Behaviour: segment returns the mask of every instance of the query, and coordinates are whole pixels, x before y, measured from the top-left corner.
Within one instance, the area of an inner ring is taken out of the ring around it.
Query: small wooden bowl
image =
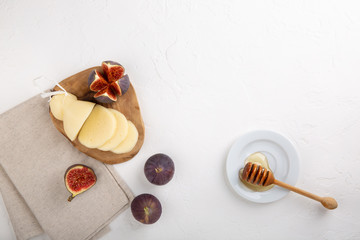
[[[132,85],[130,83],[130,87],[124,95],[118,98],[116,102],[108,104],[96,103],[108,108],[112,108],[117,110],[124,114],[127,119],[134,123],[138,131],[139,135],[137,143],[133,149],[130,152],[122,154],[116,154],[110,151],[102,151],[98,149],[91,149],[84,146],[79,142],[77,138],[73,141],[67,138],[63,126],[63,122],[56,119],[49,110],[52,121],[57,130],[65,136],[77,149],[91,157],[108,164],[115,164],[124,162],[130,160],[138,153],[142,146],[144,141],[145,130],[144,125],[135,91]],[[94,92],[91,92],[88,86],[88,75],[95,69],[102,73],[103,73],[101,66],[93,67],[78,73],[72,76],[67,78],[59,83],[66,91],[78,97],[78,100],[82,100],[95,102],[93,98]],[[61,90],[57,85],[51,90],[56,91]]]

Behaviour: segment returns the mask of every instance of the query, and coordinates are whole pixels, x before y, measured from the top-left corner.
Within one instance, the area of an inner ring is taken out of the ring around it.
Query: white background
[[[5,111],[40,92],[33,86],[32,79],[41,75],[59,81],[84,69],[98,65],[104,60],[114,60],[124,65],[137,92],[146,128],[145,142],[139,154],[130,161],[115,166],[136,195],[146,192],[156,195],[163,204],[163,215],[156,224],[148,226],[137,223],[128,210],[110,224],[112,231],[102,238],[107,239],[360,239],[360,149],[359,145],[360,131],[360,1],[309,0],[305,1],[175,0],[92,1],[0,0],[0,113]],[[295,142],[301,158],[301,167],[297,186],[323,196],[333,196],[338,200],[339,208],[333,211],[324,210],[318,203],[292,193],[276,203],[260,205],[243,200],[232,191],[227,184],[224,171],[226,157],[232,143],[243,133],[254,129],[270,129],[282,132]],[[160,151],[173,157],[176,167],[174,179],[163,187],[152,186],[143,175],[143,166],[147,158]],[[1,220],[0,239],[11,239],[11,232],[6,220]]]

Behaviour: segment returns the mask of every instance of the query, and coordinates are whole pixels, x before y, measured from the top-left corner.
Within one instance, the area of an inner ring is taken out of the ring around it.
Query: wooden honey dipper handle
[[[266,169],[259,165],[254,163],[248,162],[245,166],[240,176],[241,179],[250,183],[262,186],[267,186],[271,184],[274,184],[307,197],[317,201],[321,203],[325,208],[330,209],[335,209],[338,205],[335,199],[330,197],[321,197],[306,191],[285,183],[280,181],[275,178],[271,170]]]
[[[321,197],[306,191],[293,186],[278,180],[274,179],[273,185],[274,184],[284,188],[302,195],[317,201],[321,203],[325,208],[330,209],[336,209],[338,205],[335,199],[330,197]]]

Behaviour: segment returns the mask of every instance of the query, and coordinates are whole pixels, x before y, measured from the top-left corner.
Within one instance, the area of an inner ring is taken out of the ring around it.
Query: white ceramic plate
[[[229,152],[226,163],[226,173],[230,184],[237,194],[250,201],[260,203],[267,203],[279,200],[285,196],[289,191],[285,189],[275,186],[270,190],[262,192],[256,192],[246,187],[239,179],[238,174],[240,169],[244,167],[244,162],[247,157],[253,153],[260,152],[266,156],[268,160],[270,169],[273,171],[275,178],[291,185],[295,185],[298,177],[299,169],[299,156],[293,144],[289,139],[278,133],[267,130],[259,130],[246,133],[237,139],[232,146]]]

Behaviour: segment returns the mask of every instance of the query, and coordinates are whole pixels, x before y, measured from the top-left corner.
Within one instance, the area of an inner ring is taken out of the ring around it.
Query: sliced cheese
[[[114,116],[116,120],[116,127],[114,135],[103,145],[99,147],[100,150],[107,151],[114,148],[120,144],[126,137],[128,132],[128,122],[126,118],[123,114],[118,111],[114,109],[108,109]]]
[[[89,148],[97,148],[101,146],[110,139],[114,135],[116,128],[116,120],[114,115],[111,111],[104,107],[100,105],[96,105],[88,118],[85,122],[79,134],[78,139],[80,143]]]
[[[72,101],[71,104],[68,104],[64,106],[63,111],[63,122],[64,130],[66,134],[71,141],[75,140],[80,130],[92,111],[95,105],[95,103],[85,101],[81,101],[75,100],[77,101]]]
[[[113,149],[111,149],[111,151],[117,154],[120,154],[130,152],[135,146],[138,140],[138,132],[134,124],[130,121],[128,121],[128,133],[126,137],[118,146]]]
[[[67,95],[63,94],[59,94],[52,97],[50,101],[50,108],[51,112],[55,118],[61,121],[63,120],[63,110],[65,106],[73,101],[77,100],[76,96],[73,95],[68,93]]]

